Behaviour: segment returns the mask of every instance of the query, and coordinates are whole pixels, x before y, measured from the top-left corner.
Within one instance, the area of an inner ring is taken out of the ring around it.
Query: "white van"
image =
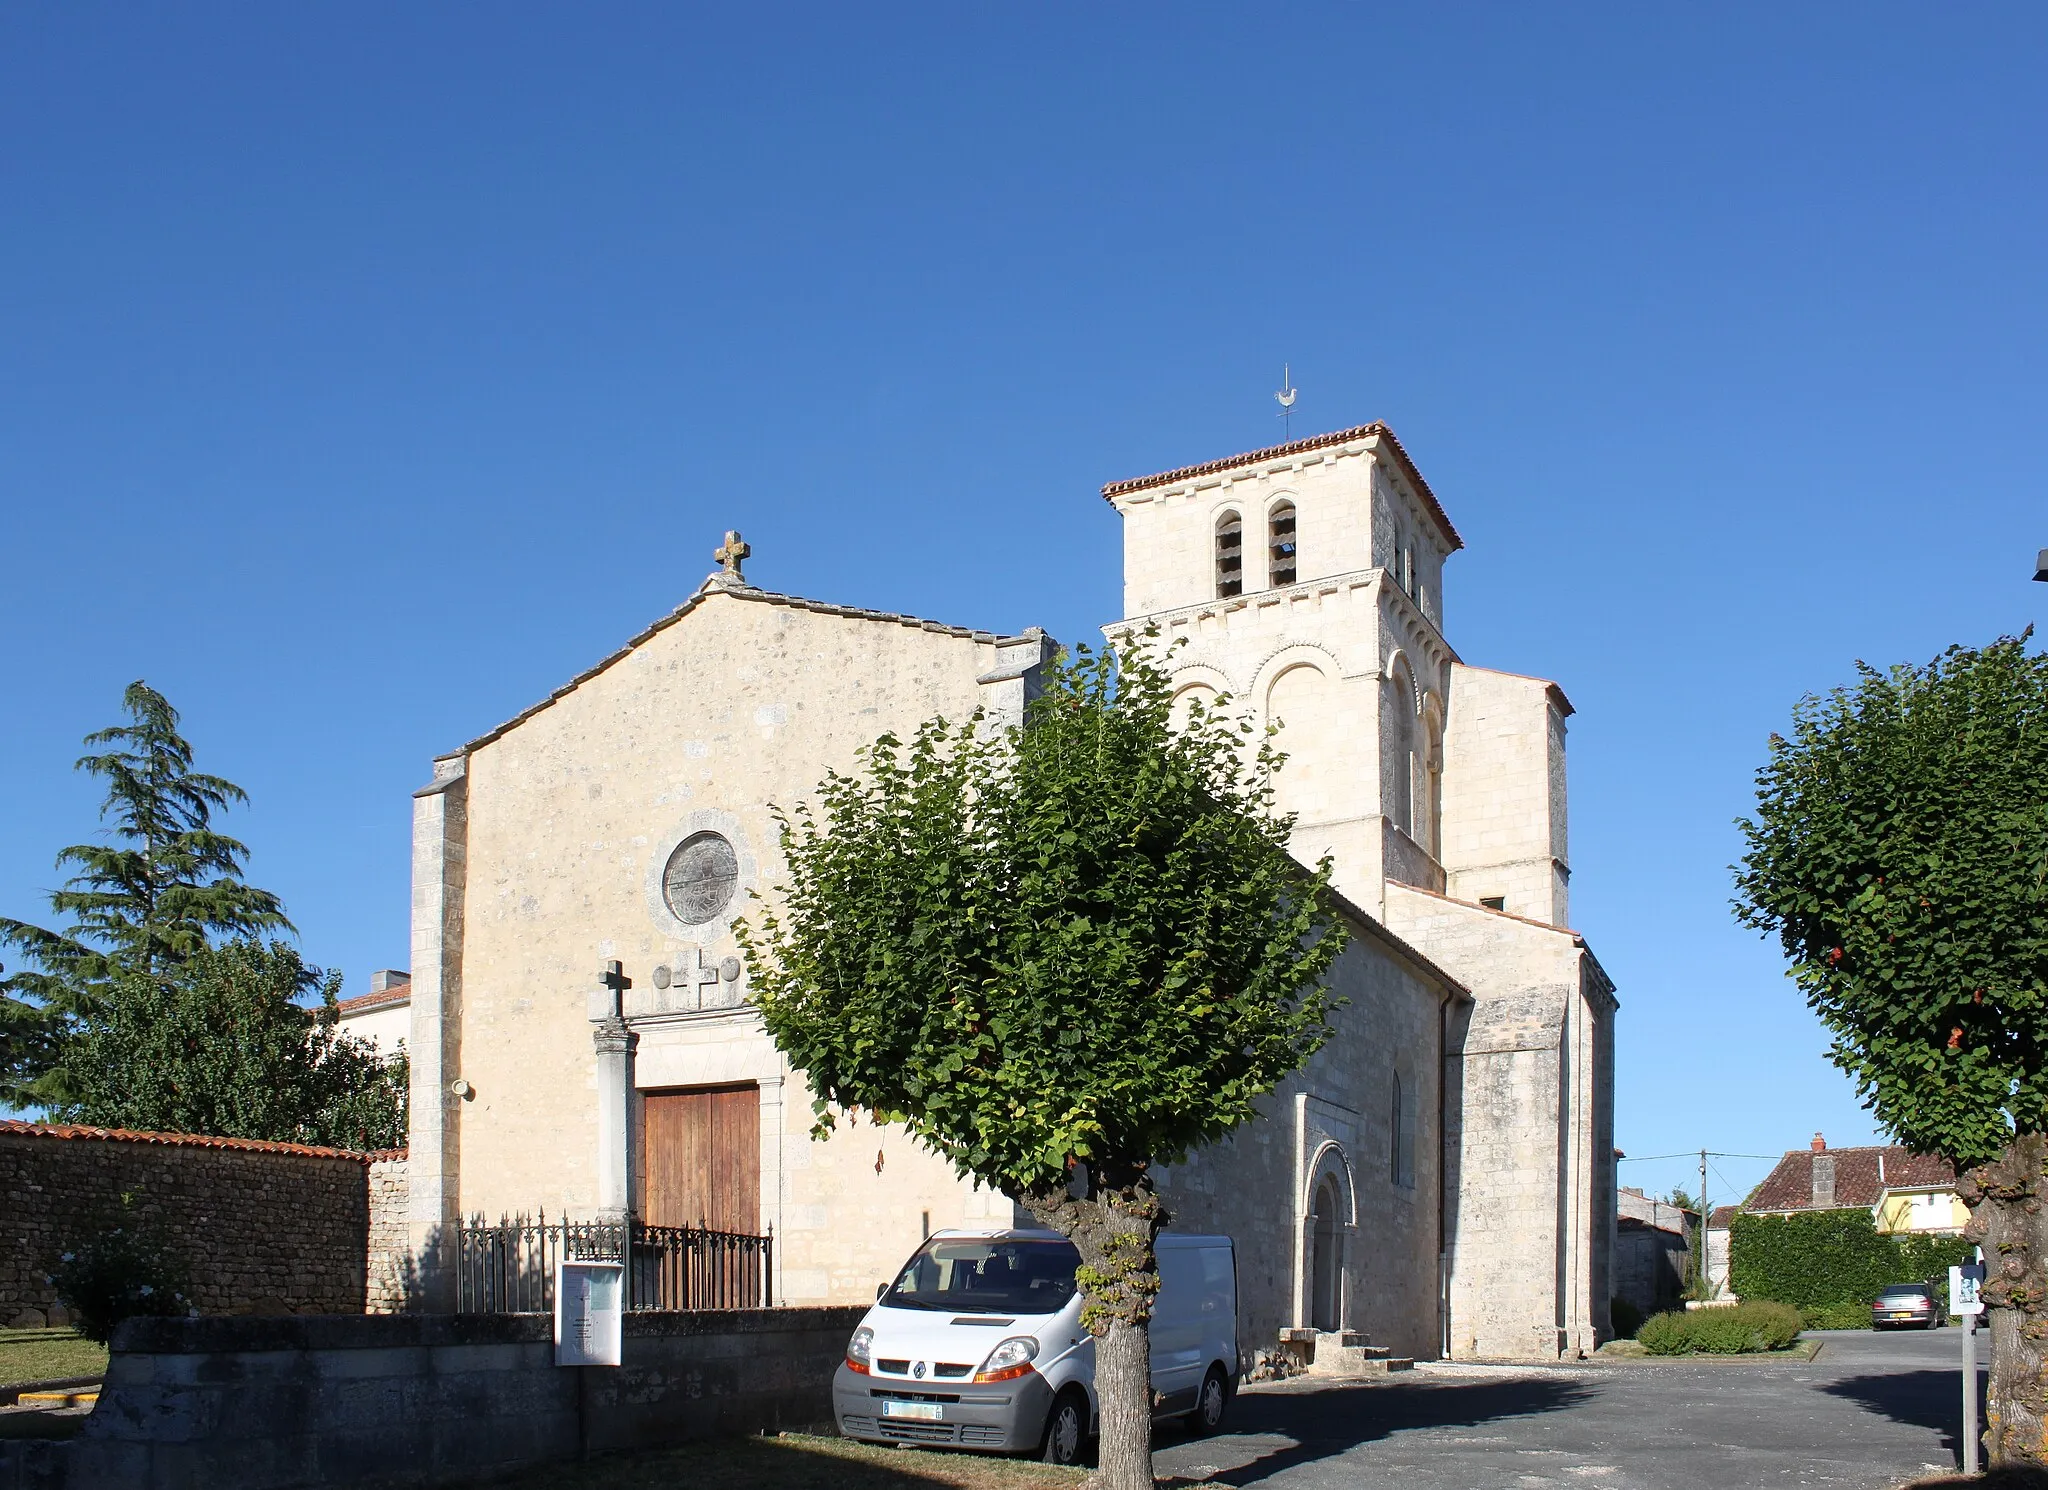
[[[834,1380],[835,1411],[842,1436],[875,1441],[936,1443],[1017,1453],[1034,1451],[1053,1463],[1078,1463],[1097,1425],[1093,1337],[1079,1324],[1083,1299],[1074,1282],[1080,1256],[1070,1241],[1050,1231],[1002,1229],[937,1231],[919,1248],[855,1330]],[[1157,1240],[1161,1287],[1150,1325],[1151,1372],[1156,1417],[1184,1416],[1193,1432],[1215,1432],[1238,1382],[1234,1245],[1228,1237],[1166,1235]]]

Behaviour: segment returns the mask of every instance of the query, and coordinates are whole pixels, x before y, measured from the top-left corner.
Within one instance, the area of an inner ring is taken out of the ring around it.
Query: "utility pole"
[[[1698,1232],[1699,1248],[1696,1278],[1703,1299],[1712,1297],[1709,1267],[1708,1243],[1707,1162],[1707,1150],[1701,1149],[1700,1157],[1699,1186],[1697,1200],[1699,1211]]]

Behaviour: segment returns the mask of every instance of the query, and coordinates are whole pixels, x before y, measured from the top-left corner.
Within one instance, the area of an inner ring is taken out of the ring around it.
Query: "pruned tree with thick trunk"
[[[2048,1462],[2048,1103],[2048,654],[2026,650],[2031,632],[1981,649],[1952,648],[1926,667],[1863,668],[1857,685],[1801,701],[1788,738],[1773,735],[1753,818],[1741,821],[1748,849],[1737,877],[1739,920],[1780,937],[1795,979],[1834,1038],[1831,1059],[1851,1076],[1879,1123],[1909,1148],[1949,1159],[1972,1217],[1965,1235],[1983,1247],[1993,1359],[1985,1431],[1992,1463]]]
[[[1082,1258],[1083,1322],[1095,1337],[1101,1473],[1110,1490],[1148,1490],[1152,1482],[1148,1320],[1159,1287],[1155,1242],[1168,1217],[1155,1190],[1154,1165],[1176,1162],[1258,1114],[1257,1103],[1328,1038],[1323,980],[1345,939],[1330,909],[1328,861],[1312,873],[1287,854],[1291,819],[1273,813],[1272,776],[1284,761],[1270,738],[1221,706],[1173,726],[1168,675],[1144,656],[1083,653],[1055,664],[1022,729],[931,720],[907,743],[886,735],[868,750],[857,776],[834,775],[782,821],[787,881],[740,932],[767,1032],[813,1088],[820,1131],[853,1110],[902,1125],[961,1172],[1014,1196],[1043,1224],[1071,1238]]]

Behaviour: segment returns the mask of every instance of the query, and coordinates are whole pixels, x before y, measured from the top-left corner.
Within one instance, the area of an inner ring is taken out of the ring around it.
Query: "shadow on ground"
[[[1533,1376],[1478,1382],[1405,1382],[1398,1385],[1336,1386],[1321,1389],[1242,1394],[1233,1402],[1225,1436],[1213,1442],[1218,1460],[1237,1459],[1248,1449],[1258,1456],[1210,1476],[1208,1483],[1238,1487],[1254,1485],[1295,1466],[1338,1456],[1358,1445],[1383,1439],[1399,1430],[1465,1427],[1570,1408],[1591,1398],[1600,1388],[1584,1381]],[[1189,1448],[1201,1454],[1200,1443],[1175,1430],[1161,1429],[1154,1440],[1156,1450]],[[1290,1442],[1258,1452],[1260,1444],[1231,1443],[1232,1437],[1281,1438]]]
[[[1953,1369],[1894,1372],[1846,1377],[1821,1385],[1820,1390],[1856,1403],[1894,1421],[1941,1433],[1943,1445],[1959,1462],[1961,1446],[1960,1370]]]
[[[463,1483],[503,1490],[775,1490],[1080,1490],[1085,1472],[998,1457],[931,1448],[895,1448],[794,1434],[775,1437],[748,1436],[704,1441],[668,1450],[599,1455],[581,1462],[538,1465],[516,1473],[477,1478]]]

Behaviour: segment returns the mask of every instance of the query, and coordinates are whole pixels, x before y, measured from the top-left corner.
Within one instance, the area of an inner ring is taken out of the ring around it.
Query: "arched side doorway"
[[[1351,1243],[1356,1221],[1355,1194],[1348,1157],[1335,1142],[1327,1142],[1318,1150],[1306,1176],[1302,1255],[1300,1259],[1299,1323],[1323,1332],[1355,1328],[1350,1285]]]
[[[1335,1182],[1327,1177],[1318,1187],[1313,1208],[1310,1325],[1320,1331],[1337,1331],[1341,1326],[1344,1238],[1339,1209],[1340,1203]]]

